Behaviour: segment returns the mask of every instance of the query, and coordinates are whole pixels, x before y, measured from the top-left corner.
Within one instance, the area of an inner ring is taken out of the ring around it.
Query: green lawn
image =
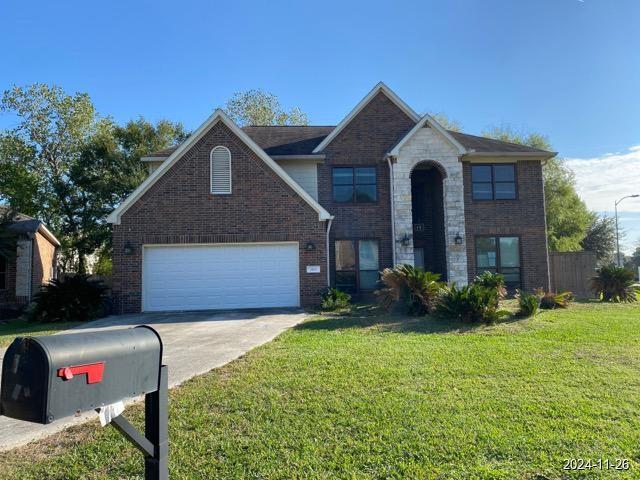
[[[171,479],[297,478],[536,479],[579,478],[640,478],[640,306],[590,304],[576,304],[568,310],[543,312],[534,319],[507,322],[494,326],[470,328],[435,319],[408,320],[392,316],[373,316],[364,307],[347,317],[316,318],[224,367],[194,379],[170,393]],[[18,479],[141,478],[142,456],[110,427],[102,429],[93,423],[0,456],[0,478]],[[565,472],[561,469],[566,458],[630,459],[630,471]],[[127,414],[140,423],[139,406],[128,409]]]
[[[5,348],[10,345],[14,338],[20,336],[32,335],[36,336],[49,335],[59,331],[71,328],[82,322],[45,323],[31,323],[21,319],[14,319],[0,325],[0,348]]]

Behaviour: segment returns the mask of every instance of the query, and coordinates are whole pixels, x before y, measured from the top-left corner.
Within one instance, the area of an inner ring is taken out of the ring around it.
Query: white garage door
[[[299,306],[298,243],[269,243],[265,244],[248,244],[156,247],[150,246],[144,248],[143,271],[143,311],[200,310]]]

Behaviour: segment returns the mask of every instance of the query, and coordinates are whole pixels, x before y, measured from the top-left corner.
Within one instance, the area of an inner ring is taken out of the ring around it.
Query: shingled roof
[[[468,150],[472,150],[476,152],[487,153],[491,152],[510,153],[541,153],[539,154],[552,153],[547,151],[531,147],[524,145],[507,142],[485,137],[477,136],[449,130],[447,131],[461,144]]]
[[[242,128],[269,156],[288,155],[309,155],[335,127],[331,126],[246,126]],[[448,132],[467,150],[479,153],[532,153],[549,154],[551,152],[527,146],[449,130]],[[167,158],[178,146],[174,146],[154,153],[148,154],[145,158]]]
[[[11,222],[7,227],[7,229],[15,234],[33,234],[39,231],[53,244],[60,247],[60,244],[56,237],[48,230],[42,221],[24,214],[18,213],[13,215]],[[7,215],[10,211],[8,207],[0,205],[0,217]]]

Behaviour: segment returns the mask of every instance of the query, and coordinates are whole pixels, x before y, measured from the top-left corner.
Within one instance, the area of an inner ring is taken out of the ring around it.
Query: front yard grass
[[[493,326],[467,326],[430,318],[410,319],[355,308],[348,316],[316,317],[228,365],[187,382],[170,393],[170,474],[172,479],[298,478],[535,479],[584,478],[640,478],[640,307],[632,305],[605,305],[585,302],[567,310],[545,311],[531,319],[509,321]],[[21,479],[142,478],[142,456],[111,428],[100,429],[96,422],[0,455],[0,478]],[[625,472],[599,470],[568,472],[561,469],[565,459],[630,459],[630,469]],[[126,414],[141,425],[140,405],[128,408]]]
[[[6,321],[5,323],[0,323],[0,348],[5,348],[9,346],[16,337],[29,335],[36,336],[48,335],[71,328],[81,323],[81,322],[40,323],[33,323],[19,318]]]

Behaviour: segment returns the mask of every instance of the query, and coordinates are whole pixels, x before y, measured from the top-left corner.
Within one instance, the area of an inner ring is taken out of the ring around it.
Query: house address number
[[[307,266],[306,268],[306,272],[309,273],[320,273],[320,266],[315,266],[311,265],[313,266]]]

